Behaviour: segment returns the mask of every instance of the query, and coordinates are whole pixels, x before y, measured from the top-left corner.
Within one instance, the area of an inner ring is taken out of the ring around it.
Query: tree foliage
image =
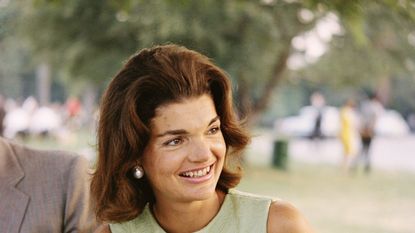
[[[7,8],[16,10],[14,23],[17,34],[28,41],[32,52],[39,61],[45,61],[70,80],[88,80],[92,84],[102,87],[132,53],[144,47],[171,42],[181,44],[206,54],[227,71],[235,81],[235,95],[240,111],[255,123],[261,113],[265,111],[276,88],[282,79],[288,76],[300,76],[322,81],[332,82],[336,85],[353,85],[400,72],[409,73],[410,64],[414,64],[414,29],[415,15],[414,4],[409,1],[318,0],[241,0],[218,1],[214,0],[191,1],[187,0],[175,1],[163,0],[145,1],[119,0],[90,0],[86,1],[78,0],[65,1],[59,0],[14,0]],[[318,61],[301,70],[287,72],[287,61],[295,50],[292,46],[292,39],[315,27],[317,21],[331,12],[339,16],[344,33],[335,37],[330,43],[330,50]],[[309,19],[304,19],[300,14],[305,11],[311,13]]]
[[[363,80],[373,80],[380,77],[389,76],[397,72],[405,72],[407,73],[412,71],[406,64],[414,62],[415,47],[410,38],[415,33],[415,20],[407,15],[401,15],[382,4],[372,2],[363,6],[364,28],[362,32],[365,38],[365,44],[361,44],[353,38],[351,34],[347,34],[339,36],[332,40],[329,52],[321,59],[319,64],[315,66],[310,66],[308,70],[314,70],[315,74],[328,75],[321,80],[331,80],[341,84],[347,83],[354,84],[361,82]],[[336,80],[331,79],[335,73]]]

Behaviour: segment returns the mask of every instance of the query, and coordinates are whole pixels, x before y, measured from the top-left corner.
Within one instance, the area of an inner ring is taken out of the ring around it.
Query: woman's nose
[[[210,143],[207,141],[203,139],[197,139],[199,140],[194,140],[192,143],[192,148],[189,152],[189,154],[188,156],[190,161],[193,162],[203,162],[208,161],[212,153],[210,149]]]

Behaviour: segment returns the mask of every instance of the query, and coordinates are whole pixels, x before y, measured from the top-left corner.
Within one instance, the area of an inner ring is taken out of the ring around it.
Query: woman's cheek
[[[221,140],[217,140],[213,142],[212,147],[215,152],[219,155],[221,156],[225,156],[226,152],[226,145],[223,139]]]

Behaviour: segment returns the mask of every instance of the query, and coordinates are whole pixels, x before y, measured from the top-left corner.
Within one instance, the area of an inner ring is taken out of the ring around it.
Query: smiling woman
[[[165,45],[142,50],[131,58],[110,83],[102,100],[98,134],[98,158],[97,167],[92,180],[91,188],[98,219],[107,223],[97,232],[293,232],[310,232],[305,221],[295,208],[284,202],[240,192],[233,189],[241,179],[240,164],[230,164],[230,161],[237,162],[241,152],[249,142],[250,138],[240,124],[233,110],[231,84],[226,74],[206,57],[194,51],[175,45]]]

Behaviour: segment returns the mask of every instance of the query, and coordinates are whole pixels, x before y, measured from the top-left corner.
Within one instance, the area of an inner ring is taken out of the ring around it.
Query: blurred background
[[[253,141],[244,155],[245,177],[238,189],[282,198],[291,201],[301,209],[318,232],[411,232],[415,231],[415,137],[415,4],[412,0],[384,0],[374,1],[352,0],[226,0],[181,1],[161,0],[146,1],[118,0],[70,0],[0,0],[0,131],[3,136],[37,148],[72,150],[87,157],[93,166],[95,159],[95,130],[100,97],[110,80],[133,53],[143,48],[159,44],[176,43],[204,53],[228,73],[233,81],[235,107],[253,134]],[[363,147],[359,135],[367,102],[370,96],[376,96],[375,135],[369,151],[371,162],[371,170],[353,166]]]

